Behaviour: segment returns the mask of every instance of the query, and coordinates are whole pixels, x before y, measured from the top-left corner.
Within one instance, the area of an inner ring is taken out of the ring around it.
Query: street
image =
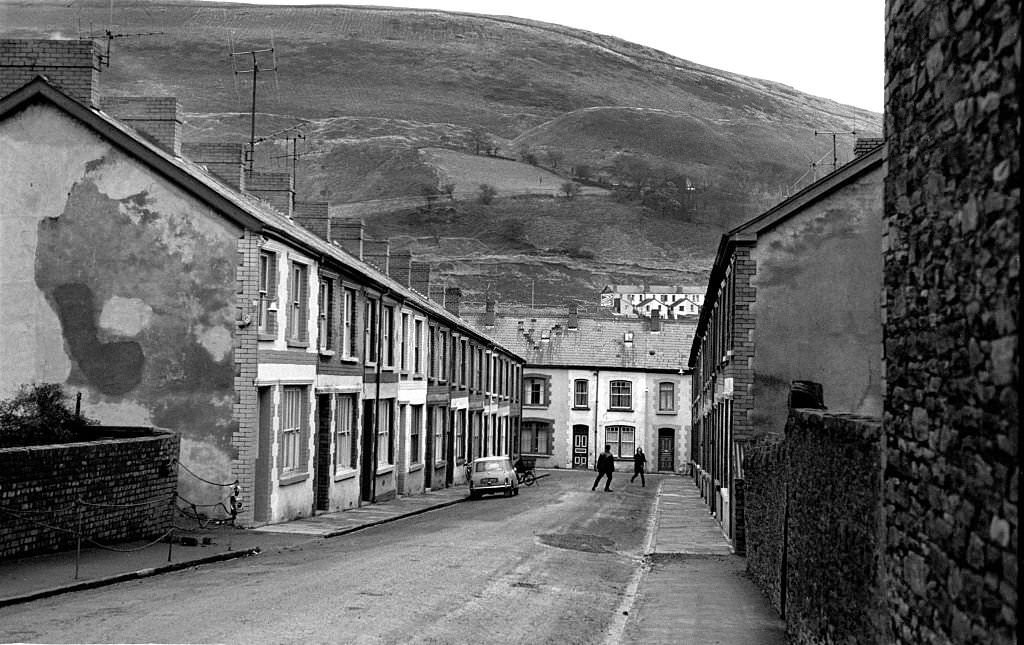
[[[0,609],[0,636],[5,641],[53,642],[394,643],[602,643],[620,610],[629,583],[640,566],[646,530],[657,487],[655,475],[645,488],[628,483],[628,473],[617,472],[612,492],[590,491],[593,472],[558,471],[512,498],[490,496],[341,537],[310,541],[292,549]]]

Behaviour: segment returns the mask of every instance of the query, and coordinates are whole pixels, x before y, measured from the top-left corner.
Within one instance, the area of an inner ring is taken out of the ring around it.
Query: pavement
[[[627,590],[623,608],[615,618],[606,643],[692,643],[730,645],[772,645],[785,643],[783,622],[745,574],[745,559],[735,555],[689,477],[658,477],[658,492],[644,550],[643,563]],[[178,531],[175,542],[120,544],[117,551],[84,547],[80,554],[65,552],[0,561],[0,607],[266,552],[289,550],[305,542],[331,538],[461,502],[467,499],[467,489],[461,485],[355,508],[252,529],[218,526]],[[195,546],[182,545],[183,538],[194,538]]]

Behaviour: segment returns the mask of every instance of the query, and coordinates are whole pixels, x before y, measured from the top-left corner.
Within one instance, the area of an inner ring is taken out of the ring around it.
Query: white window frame
[[[616,410],[628,410],[632,409],[632,381],[617,379],[609,382],[609,409]]]

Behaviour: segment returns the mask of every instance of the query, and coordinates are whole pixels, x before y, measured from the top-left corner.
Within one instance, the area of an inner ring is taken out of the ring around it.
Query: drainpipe
[[[595,375],[594,411],[594,441],[595,467],[599,448],[598,447],[598,434],[599,412],[599,394],[600,372],[600,368],[594,371]]]
[[[383,361],[382,334],[382,328],[384,309],[384,297],[390,294],[390,289],[385,289],[378,299],[376,369],[376,390],[374,410],[373,435],[373,440],[371,448],[371,457],[373,472],[371,487],[371,503],[376,503],[376,480],[378,473],[379,456],[377,450],[379,436],[381,379]]]

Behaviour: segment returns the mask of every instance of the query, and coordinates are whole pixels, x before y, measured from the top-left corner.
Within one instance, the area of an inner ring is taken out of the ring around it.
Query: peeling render
[[[239,229],[162,177],[110,146],[91,131],[51,107],[33,106],[0,124],[0,234],[0,255],[3,259],[0,294],[4,302],[26,303],[23,307],[4,307],[3,324],[16,332],[0,338],[0,358],[18,369],[5,369],[0,395],[31,381],[57,381],[83,392],[83,412],[106,422],[152,424],[181,433],[183,462],[193,453],[222,471],[205,473],[213,480],[230,481],[230,464],[235,457],[230,438],[238,423],[233,419],[236,270]],[[182,495],[210,496],[210,491],[184,479]]]

